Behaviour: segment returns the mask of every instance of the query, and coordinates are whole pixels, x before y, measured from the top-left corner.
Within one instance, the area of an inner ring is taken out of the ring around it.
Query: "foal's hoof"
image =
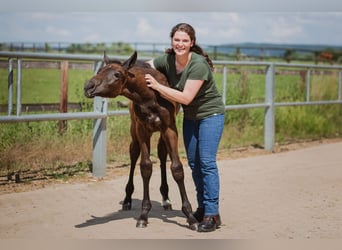
[[[162,205],[165,211],[166,210],[171,211],[172,209],[172,205],[170,201],[171,200],[164,200],[163,202],[162,200]]]
[[[191,213],[187,220],[187,221],[189,224],[189,228],[192,230],[197,231],[198,229],[199,222],[197,220],[192,213]]]
[[[189,228],[194,231],[197,231],[198,229],[198,227],[199,223],[195,223],[193,224],[189,224]]]
[[[124,203],[122,206],[122,210],[126,211],[131,210],[131,205],[132,207],[131,203]]]
[[[172,205],[170,204],[168,205],[163,205],[164,210],[169,211],[173,210],[172,209]]]
[[[136,227],[139,228],[146,228],[148,223],[146,222],[148,221],[142,220],[138,220],[136,224]]]

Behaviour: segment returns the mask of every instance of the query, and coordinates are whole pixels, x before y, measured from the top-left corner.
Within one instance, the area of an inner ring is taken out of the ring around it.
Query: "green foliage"
[[[60,69],[22,69],[22,103],[28,104],[33,103],[59,103],[60,97]],[[84,83],[94,74],[91,70],[76,70],[70,69],[68,73],[68,102],[89,102],[90,100],[85,98],[83,92]],[[7,69],[0,69],[0,104],[7,104],[8,100],[7,87]],[[16,70],[14,70],[13,87],[13,102],[16,103],[16,98],[17,91],[16,86],[17,76]]]
[[[93,120],[76,120],[67,122],[67,131],[62,134],[58,132],[58,121],[40,122],[30,122],[7,124],[0,124],[0,171],[16,171],[31,168],[53,168],[73,166],[78,163],[86,164],[91,161],[92,153]],[[283,107],[276,108],[276,141],[282,143],[295,139],[315,139],[323,137],[339,137],[342,133],[342,109],[341,105]],[[224,133],[220,145],[221,149],[258,144],[263,146],[264,122],[264,109],[260,108],[230,110],[226,112]],[[227,80],[226,105],[254,103],[264,103],[265,93],[265,74],[255,73],[258,68],[237,67],[228,73]],[[44,103],[59,102],[60,74],[59,70],[49,69],[23,69],[23,80],[22,103]],[[108,161],[129,162],[128,150],[130,141],[130,116],[115,116],[107,119],[107,138],[108,152]],[[306,101],[306,83],[299,73],[292,75],[277,74],[275,78],[275,94],[276,102]],[[335,73],[329,74],[312,74],[309,96],[311,100],[329,100],[337,98],[337,78]],[[84,97],[83,90],[84,82],[94,74],[91,70],[70,70],[68,94],[69,102],[77,102],[82,103],[83,112],[93,110],[93,101]],[[0,104],[7,104],[7,69],[0,69]],[[185,156],[182,140],[182,112],[177,116],[177,125],[179,132],[179,152]],[[222,91],[222,73],[215,73],[218,90]],[[109,101],[111,109],[117,108],[115,102],[119,100],[127,100],[123,97],[118,97]],[[58,171],[51,170],[51,175],[60,178]],[[152,138],[154,143],[158,140],[158,134]],[[153,143],[152,153],[156,155]]]
[[[114,43],[113,43],[109,45],[102,43],[92,44],[94,43],[76,44],[71,44],[71,45],[67,47],[66,52],[69,53],[73,53],[94,54],[102,54],[104,50],[105,51],[110,54],[121,54],[126,55],[131,54],[134,50],[130,45],[125,43],[120,42]]]
[[[281,140],[291,140],[291,138],[303,139],[316,138],[340,137],[342,133],[342,105],[326,105],[324,106],[305,106],[278,108],[276,114],[276,136]]]

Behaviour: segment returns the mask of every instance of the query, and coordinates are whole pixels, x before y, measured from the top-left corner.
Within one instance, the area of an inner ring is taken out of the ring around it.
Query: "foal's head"
[[[86,97],[91,98],[97,96],[114,98],[122,93],[122,90],[127,81],[127,78],[132,74],[128,71],[135,63],[137,58],[137,54],[135,51],[134,54],[122,64],[118,61],[110,61],[106,54],[104,56],[104,61],[107,65],[100,69],[96,75],[92,77],[89,81],[87,81],[84,87],[84,92]]]

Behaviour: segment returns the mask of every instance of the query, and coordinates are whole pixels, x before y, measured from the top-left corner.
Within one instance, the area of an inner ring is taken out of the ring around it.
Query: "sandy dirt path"
[[[139,214],[142,194],[142,183],[139,174],[135,179],[136,190],[134,194],[133,209],[129,211],[121,211],[120,202],[124,195],[124,189],[127,178],[121,177],[111,180],[103,180],[74,184],[57,184],[38,190],[0,195],[0,239],[38,238],[43,239],[53,238],[142,239],[203,239],[207,238],[238,239],[337,239],[342,237],[342,141],[287,152],[249,157],[240,159],[220,160],[219,165],[221,180],[221,195],[220,206],[223,225],[213,233],[197,233],[187,228],[186,218],[182,215],[178,188],[169,173],[170,196],[174,211],[163,211],[160,205],[159,182],[159,171],[155,170],[151,180],[151,191],[152,209],[150,213],[148,227],[144,229],[134,227]],[[186,185],[189,198],[195,208],[195,194],[189,170],[185,165]]]

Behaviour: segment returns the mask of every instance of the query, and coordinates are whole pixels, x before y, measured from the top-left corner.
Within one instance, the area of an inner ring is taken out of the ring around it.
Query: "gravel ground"
[[[0,196],[0,239],[115,239],[287,239],[342,239],[342,144],[341,139],[327,142],[319,142],[282,148],[273,153],[264,153],[259,149],[243,150],[237,150],[236,155],[232,154],[228,158],[220,154],[218,163],[221,177],[221,193],[220,206],[223,225],[213,233],[198,233],[190,230],[187,226],[186,219],[181,211],[179,192],[175,183],[169,174],[170,197],[173,204],[173,211],[164,211],[160,206],[159,182],[159,170],[155,169],[150,183],[152,206],[148,227],[144,229],[134,227],[139,214],[142,195],[142,182],[139,174],[135,179],[136,190],[133,197],[133,207],[131,211],[122,211],[120,202],[123,198],[127,177],[121,174],[112,179],[110,170],[104,179],[86,178],[65,183],[51,183],[20,190],[2,192]],[[195,194],[189,168],[185,166],[185,180],[189,198],[195,209]]]

